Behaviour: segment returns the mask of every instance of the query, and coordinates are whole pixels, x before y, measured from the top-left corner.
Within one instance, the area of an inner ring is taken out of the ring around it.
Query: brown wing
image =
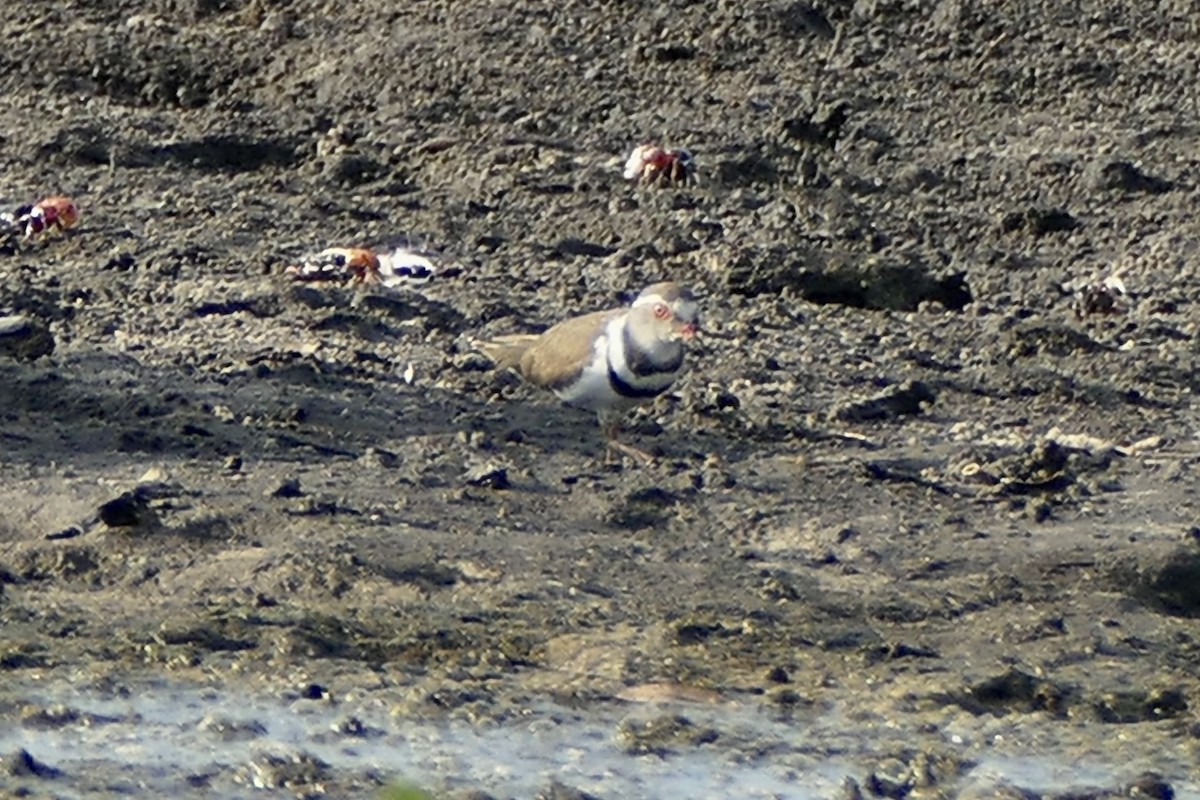
[[[513,334],[496,337],[488,341],[475,339],[471,340],[471,345],[492,360],[499,369],[517,369],[522,357],[531,344],[539,338],[537,334]]]
[[[567,385],[574,380],[591,360],[595,336],[603,326],[616,316],[626,312],[623,308],[592,313],[560,322],[542,334],[526,348],[520,359],[517,370],[524,378],[534,385],[551,390]]]

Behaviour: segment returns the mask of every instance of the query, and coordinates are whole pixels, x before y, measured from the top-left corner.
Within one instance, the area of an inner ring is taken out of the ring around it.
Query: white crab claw
[[[422,285],[429,282],[434,276],[436,269],[432,261],[426,257],[405,248],[400,248],[380,258],[380,269],[381,283],[387,287]]]

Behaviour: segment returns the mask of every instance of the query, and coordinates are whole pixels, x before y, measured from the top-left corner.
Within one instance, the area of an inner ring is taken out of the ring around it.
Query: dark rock
[[[212,60],[203,58],[194,38],[181,35],[149,42],[143,32],[116,28],[101,36],[87,36],[80,41],[63,42],[79,56],[60,75],[60,80],[79,91],[108,96],[118,103],[141,106],[197,108],[206,105],[216,91],[229,85],[243,69],[250,69],[247,59],[237,58],[231,49]]]
[[[571,237],[560,239],[551,249],[558,256],[582,256],[594,258],[604,258],[617,252],[615,248]]]
[[[467,318],[451,305],[411,292],[387,290],[367,293],[360,298],[361,309],[378,312],[386,318],[397,321],[419,320],[422,328],[425,332],[439,331],[454,334],[463,332],[468,326]]]
[[[215,772],[207,773],[191,773],[185,776],[185,781],[190,787],[197,788],[208,788],[211,784],[212,779],[218,774]]]
[[[44,537],[48,540],[64,540],[74,538],[83,535],[84,532],[80,526],[70,526],[70,527],[48,534]]]
[[[873,770],[864,783],[865,787],[873,796],[888,798],[892,800],[904,800],[913,788],[910,769],[907,764],[895,758],[891,758],[882,763]]]
[[[1085,333],[1069,326],[1057,323],[1032,322],[1014,328],[1006,333],[1003,345],[1005,354],[1011,359],[1023,359],[1036,357],[1044,354],[1062,357],[1078,353],[1098,353],[1108,348]]]
[[[1141,775],[1126,788],[1125,794],[1131,798],[1146,798],[1150,800],[1174,800],[1175,792],[1172,786],[1157,773],[1153,772],[1146,772]]]
[[[368,447],[360,458],[359,461],[365,465],[379,469],[394,469],[399,465],[400,461],[399,456],[394,452],[376,447]]]
[[[1040,792],[1016,786],[1006,782],[993,785],[977,785],[968,787],[962,792],[957,795],[958,800],[1048,800],[1049,796]]]
[[[262,737],[268,735],[268,729],[264,724],[256,720],[241,721],[221,716],[208,716],[201,720],[197,726],[199,730],[214,734],[225,742],[246,741]]]
[[[20,749],[14,753],[0,759],[6,773],[14,777],[31,777],[43,779],[54,779],[64,775],[63,771],[48,765],[36,759],[25,749]]]
[[[1173,616],[1192,618],[1200,617],[1200,552],[1196,552],[1193,547],[1179,549],[1164,560],[1145,570],[1134,587],[1134,594]]]
[[[691,45],[683,44],[670,44],[659,47],[653,51],[653,57],[655,61],[662,63],[670,63],[694,59],[697,55],[697,49]]]
[[[347,186],[356,186],[368,183],[382,176],[386,170],[381,163],[367,155],[344,151],[329,157],[323,166],[322,173],[325,178],[335,183]]]
[[[774,185],[782,179],[783,173],[779,164],[770,154],[755,150],[741,153],[733,157],[723,158],[716,161],[714,171],[718,183],[728,187],[763,185]]]
[[[111,166],[114,148],[112,134],[95,125],[84,124],[64,126],[57,131],[53,139],[37,149],[38,160],[43,163],[70,165],[74,164],[86,166]]]
[[[1136,690],[1107,693],[1096,701],[1095,706],[1099,718],[1102,722],[1117,724],[1130,724],[1168,719],[1180,716],[1188,710],[1188,704],[1184,693],[1177,689],[1150,691]]]
[[[301,487],[301,481],[297,478],[292,477],[283,479],[277,487],[269,492],[269,496],[279,498],[297,498],[302,497],[304,493]]]
[[[1122,160],[1112,160],[1101,165],[1094,171],[1093,184],[1097,189],[1156,194],[1169,191],[1175,187],[1171,181],[1148,175],[1132,163]]]
[[[686,622],[676,626],[676,642],[680,645],[684,646],[701,643],[715,636],[727,636],[730,632],[725,626],[719,623],[695,622]]]
[[[658,486],[632,492],[610,506],[604,517],[605,521],[616,527],[631,530],[645,529],[661,523],[670,518],[673,506],[678,502],[678,497],[673,493]]]
[[[89,716],[72,707],[60,704],[48,706],[27,706],[22,710],[21,721],[23,727],[38,730],[56,730],[82,723],[89,724],[93,722]]]
[[[300,695],[301,699],[316,700],[326,699],[329,695],[328,689],[321,685],[316,683],[311,683],[302,688]]]
[[[474,466],[467,471],[464,477],[465,482],[471,486],[496,490],[504,490],[511,487],[506,467],[496,465],[489,462]]]
[[[434,562],[419,561],[415,562],[389,562],[386,561],[372,564],[375,571],[382,576],[396,583],[412,583],[429,590],[451,586],[463,579],[463,574],[456,569]]]
[[[968,689],[966,693],[958,698],[958,704],[972,713],[1006,712],[1028,713],[1039,711],[1048,711],[1058,716],[1064,715],[1071,692],[1047,680],[1038,678],[1016,669],[1011,670],[983,681]]]
[[[919,381],[907,381],[903,383],[891,386],[870,398],[845,404],[833,410],[832,415],[834,419],[849,422],[890,419],[906,415],[922,414],[926,407],[937,401],[937,394],[931,387]]]
[[[626,754],[635,756],[644,755],[668,756],[678,747],[692,747],[714,741],[720,734],[710,728],[697,726],[687,717],[676,714],[669,714],[646,720],[627,718],[618,725],[617,738],[621,743]]]
[[[860,785],[857,780],[847,775],[843,781],[837,796],[838,800],[864,800],[864,795]]]
[[[269,754],[260,756],[250,763],[250,767],[254,775],[253,783],[264,788],[288,788],[292,789],[312,786],[328,780],[330,773],[330,765],[320,759],[305,753],[299,753],[288,757]]]
[[[101,505],[98,510],[98,515],[101,522],[111,528],[140,526],[152,521],[157,517],[149,506],[149,498],[143,493],[137,490],[132,490],[124,493],[118,497]]]
[[[845,101],[833,104],[800,116],[785,119],[782,123],[783,132],[786,137],[797,142],[829,148],[834,147],[841,136],[845,125],[849,118],[850,106]]]
[[[1068,211],[1061,209],[1046,209],[1034,208],[1021,212],[1014,212],[1005,216],[1001,223],[1001,230],[1005,233],[1022,232],[1035,236],[1040,236],[1053,233],[1073,231],[1081,225]]]
[[[387,734],[384,730],[370,726],[365,723],[359,718],[354,715],[343,720],[337,724],[336,730],[344,735],[359,738],[376,738]]]
[[[122,252],[108,259],[101,269],[109,271],[129,272],[136,267],[136,258],[130,253],[126,252]]]
[[[797,0],[777,12],[785,35],[796,37],[810,36],[830,41],[836,37],[836,30],[825,14],[804,0]]]
[[[944,183],[944,179],[935,171],[926,167],[915,165],[907,165],[896,174],[894,188],[902,192],[910,192],[918,190],[928,190],[937,188]]]
[[[548,786],[536,795],[536,800],[602,800],[597,796],[554,780]]]
[[[428,702],[443,709],[456,709],[471,704],[489,700],[490,696],[488,693],[465,688],[447,686],[430,693],[427,698]]]
[[[962,272],[938,276],[931,274],[927,265],[915,259],[894,260],[868,258],[832,257],[802,246],[773,247],[764,252],[745,250],[732,257],[725,266],[725,282],[731,292],[751,296],[777,292],[790,287],[811,303],[842,305],[861,308],[914,311],[923,303],[936,303],[949,310],[961,310],[974,298]]]
[[[0,356],[23,361],[29,361],[54,352],[55,340],[46,326],[38,321],[22,316],[0,317]]]
[[[778,683],[783,684],[790,683],[791,679],[787,669],[782,666],[777,666],[768,671],[767,680],[773,683]]]
[[[98,569],[102,561],[98,548],[81,545],[67,544],[29,553],[19,575],[24,579],[68,578],[73,579],[90,573]],[[94,519],[88,521],[87,528],[94,524]]]
[[[231,173],[252,172],[271,167],[291,167],[299,162],[297,142],[283,137],[248,137],[237,134],[215,134],[149,147],[143,151],[143,159],[155,164],[176,166],[208,172]]]
[[[192,313],[199,317],[232,315],[245,313],[258,318],[271,318],[279,315],[282,310],[282,304],[278,298],[271,296],[227,297],[212,298],[212,299],[199,298],[192,302]]]

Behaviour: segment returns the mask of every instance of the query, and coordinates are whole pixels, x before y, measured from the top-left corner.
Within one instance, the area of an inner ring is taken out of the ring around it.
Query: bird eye
[[[657,318],[666,319],[670,313],[668,306],[662,303],[659,303],[654,306],[654,313]]]
[[[345,255],[338,253],[333,258],[333,262],[335,266],[340,267],[344,267],[346,264],[346,259]]]

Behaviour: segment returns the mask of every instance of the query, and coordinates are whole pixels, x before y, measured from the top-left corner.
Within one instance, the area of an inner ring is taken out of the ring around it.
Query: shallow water
[[[300,788],[318,791],[331,785],[364,786],[399,777],[429,788],[436,794],[479,787],[500,797],[533,797],[553,779],[605,798],[823,798],[835,795],[847,775],[863,781],[882,754],[898,752],[906,738],[903,730],[857,726],[827,713],[807,719],[774,717],[752,707],[732,705],[615,705],[580,711],[546,704],[502,725],[449,720],[418,720],[395,717],[380,700],[339,701],[237,695],[185,685],[149,684],[115,695],[99,691],[30,686],[17,694],[27,704],[22,723],[0,728],[0,754],[24,748],[35,758],[66,773],[53,781],[60,796],[92,797],[106,792],[128,796],[180,796],[217,791],[221,797],[296,796],[272,768],[271,756],[287,762],[310,757],[325,763],[299,778]],[[992,747],[981,749],[955,733],[964,757],[975,763],[961,783],[990,787],[1005,782],[1033,790],[1056,791],[1089,786],[1116,787],[1141,770],[1115,760],[1049,752],[1015,753]],[[664,754],[631,754],[620,732],[678,713],[691,723]],[[1170,775],[1179,798],[1200,797],[1200,786]],[[705,729],[718,732],[712,742],[687,738]]]

